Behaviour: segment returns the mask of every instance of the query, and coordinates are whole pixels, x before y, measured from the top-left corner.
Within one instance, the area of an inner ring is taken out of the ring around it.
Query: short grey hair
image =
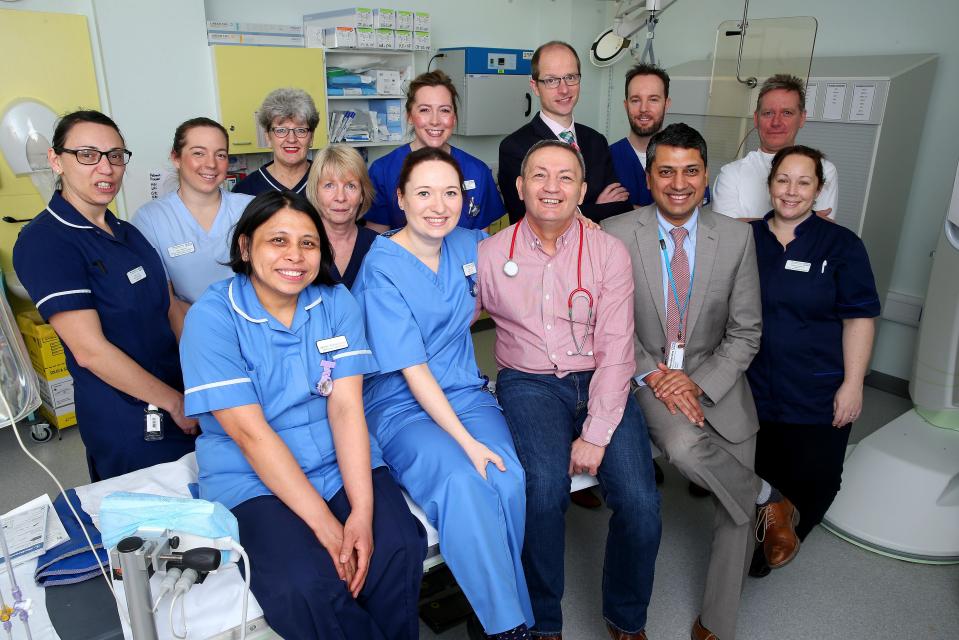
[[[521,166],[520,175],[525,178],[529,158],[540,149],[552,147],[560,148],[571,152],[576,158],[581,171],[583,180],[585,181],[586,175],[585,161],[580,151],[571,145],[558,139],[545,139],[537,142],[529,149],[523,159]]]
[[[789,74],[776,74],[766,79],[761,86],[758,94],[755,112],[760,112],[763,97],[768,93],[775,90],[783,90],[797,93],[799,97],[799,105],[801,110],[805,112],[806,97],[805,82],[797,76]]]
[[[260,125],[264,130],[269,131],[275,119],[291,119],[304,122],[312,132],[318,127],[320,117],[313,99],[308,93],[301,89],[293,88],[279,88],[267,95],[260,107],[257,118]]]

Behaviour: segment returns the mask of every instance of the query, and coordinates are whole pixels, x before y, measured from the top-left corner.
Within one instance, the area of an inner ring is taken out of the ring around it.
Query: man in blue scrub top
[[[645,206],[653,203],[646,180],[646,150],[649,139],[662,128],[665,115],[671,103],[669,96],[669,76],[665,71],[654,65],[643,63],[633,67],[626,73],[624,105],[630,126],[629,135],[610,145],[610,150],[615,170],[620,182],[629,193],[631,203],[636,206]]]
[[[631,68],[626,74],[624,104],[630,127],[629,135],[610,145],[610,152],[615,170],[621,184],[630,194],[629,202],[638,207],[654,203],[646,179],[646,150],[650,138],[662,129],[665,115],[671,104],[669,93],[670,77],[664,70],[653,64],[641,63]],[[709,204],[709,190],[708,185],[702,204]]]

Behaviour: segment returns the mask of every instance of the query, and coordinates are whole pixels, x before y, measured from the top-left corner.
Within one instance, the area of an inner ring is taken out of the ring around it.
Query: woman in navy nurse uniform
[[[251,587],[271,627],[284,638],[404,640],[418,637],[417,605],[426,547],[425,532],[411,513],[367,431],[362,400],[363,374],[376,370],[376,360],[366,341],[360,309],[346,288],[335,284],[329,271],[333,257],[319,215],[304,197],[290,192],[267,192],[252,200],[238,223],[229,254],[235,277],[213,284],[188,312],[181,341],[187,413],[198,417],[204,433],[197,442],[200,496],[230,507],[238,520],[241,540],[252,561]]]
[[[257,122],[266,134],[273,151],[273,159],[238,182],[232,192],[254,196],[265,192],[290,190],[302,195],[304,191],[310,166],[308,155],[320,117],[319,113],[311,96],[300,88],[279,88],[268,94],[257,112]]]
[[[858,418],[862,409],[863,383],[872,351],[875,317],[881,312],[869,259],[862,241],[851,230],[813,214],[812,206],[823,186],[822,153],[814,149],[796,145],[780,150],[774,158],[768,182],[773,210],[762,219],[752,222],[759,270],[763,312],[763,331],[760,349],[747,372],[760,422],[755,465],[757,473],[781,490],[802,515],[795,532],[802,541],[823,518],[840,487],[844,457],[852,422]],[[750,574],[759,577],[768,572],[757,551]]]
[[[395,477],[438,529],[441,552],[485,630],[491,637],[506,639],[528,638],[533,619],[521,558],[525,520],[525,477],[502,412],[479,375],[469,328],[476,310],[475,283],[477,245],[486,233],[457,227],[462,197],[462,176],[454,159],[441,149],[425,148],[412,152],[404,162],[396,195],[408,219],[405,227],[389,237],[378,236],[366,257],[353,290],[366,318],[367,334],[378,358],[379,372],[367,381],[364,397],[369,424]]]
[[[414,138],[411,143],[402,145],[387,155],[374,161],[370,167],[370,174],[377,196],[365,218],[368,227],[378,232],[403,227],[406,223],[406,216],[398,204],[394,195],[399,185],[398,178],[405,159],[412,151],[426,147],[441,149],[453,156],[463,173],[461,214],[458,225],[470,229],[484,229],[505,214],[505,208],[489,167],[481,160],[447,143],[456,128],[458,94],[452,80],[440,70],[420,74],[410,83],[405,107],[409,124],[413,130]]]
[[[73,378],[77,418],[92,481],[109,478],[158,463],[172,461],[193,450],[196,421],[184,416],[182,386],[176,340],[170,322],[170,290],[158,254],[135,227],[116,218],[107,208],[119,190],[130,154],[115,122],[97,111],[77,111],[64,116],[57,125],[47,158],[60,183],[47,208],[21,231],[13,251],[14,266],[42,317],[52,325],[64,344],[68,370]],[[156,421],[148,412],[160,414],[160,428],[147,433],[147,420]]]

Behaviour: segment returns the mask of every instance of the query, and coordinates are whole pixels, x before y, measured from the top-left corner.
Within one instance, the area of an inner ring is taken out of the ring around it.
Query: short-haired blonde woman
[[[335,264],[331,274],[347,288],[351,288],[363,259],[377,235],[375,231],[357,225],[357,220],[369,210],[375,194],[365,163],[359,153],[350,146],[337,144],[328,147],[318,152],[312,165],[306,185],[306,196],[319,213],[333,250]]]

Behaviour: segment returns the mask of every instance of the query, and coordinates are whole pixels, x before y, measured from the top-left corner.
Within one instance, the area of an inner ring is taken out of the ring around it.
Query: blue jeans
[[[534,635],[560,634],[562,627],[561,603],[564,585],[565,512],[569,504],[570,478],[568,474],[572,442],[579,437],[587,412],[588,393],[592,372],[571,373],[562,379],[550,374],[531,374],[503,368],[497,376],[497,395],[513,436],[517,453],[526,473],[527,500],[525,545],[521,554],[535,617]],[[645,420],[634,398],[629,394],[622,419],[607,449],[597,475],[602,493],[612,513],[609,522],[603,576],[603,613],[605,620],[621,631],[635,634],[645,627],[661,533],[660,498],[655,484],[650,445]]]

